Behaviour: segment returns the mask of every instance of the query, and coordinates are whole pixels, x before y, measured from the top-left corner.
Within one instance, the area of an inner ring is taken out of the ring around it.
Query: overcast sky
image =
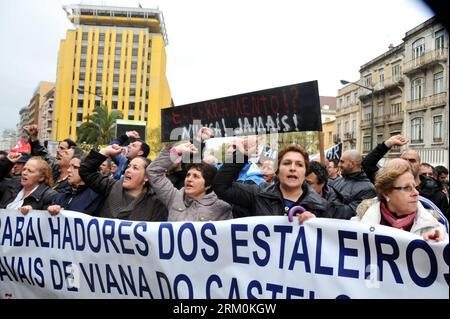
[[[433,13],[419,0],[219,0],[141,0],[137,1],[111,0],[107,1],[82,1],[83,4],[99,4],[137,7],[139,2],[144,8],[158,8],[163,11],[169,42],[167,48],[167,76],[175,104],[179,105],[258,90],[318,79],[320,95],[335,96],[340,86],[339,79],[357,81],[360,66],[387,51],[389,44],[399,45],[406,32],[431,17]],[[80,2],[65,0],[16,0],[12,1],[0,1],[0,95],[0,131],[4,128],[14,128],[19,119],[18,110],[28,104],[34,90],[40,81],[56,81],[57,54],[60,40],[65,38],[66,30],[73,27],[68,21],[61,5]]]

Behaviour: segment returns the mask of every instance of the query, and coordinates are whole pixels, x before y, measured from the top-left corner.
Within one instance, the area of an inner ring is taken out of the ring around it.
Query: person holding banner
[[[0,203],[0,208],[19,209],[24,215],[33,209],[40,210],[45,210],[51,203],[53,199],[58,193],[51,188],[53,182],[51,169],[46,161],[39,157],[32,157],[25,165],[22,171],[20,181],[13,182],[6,185],[5,182],[0,183],[0,192],[1,196]],[[18,153],[13,153],[7,160],[10,167],[22,156]]]
[[[105,198],[105,202],[98,215],[99,217],[125,219],[139,221],[167,221],[167,210],[163,203],[157,199],[156,195],[149,183],[149,179],[146,173],[146,168],[150,162],[147,158],[139,156],[132,159],[124,173],[124,178],[116,180],[104,175],[99,172],[99,166],[109,157],[116,156],[122,152],[122,147],[114,143],[99,151],[91,150],[87,157],[81,164],[79,170],[79,175],[86,185],[97,193],[102,194]]]
[[[189,158],[191,154],[197,153],[198,151],[194,144],[188,142],[172,147],[168,147],[162,150],[158,157],[147,167],[147,173],[150,178],[150,182],[158,198],[164,203],[168,210],[168,221],[210,221],[232,219],[231,205],[223,201],[218,199],[216,194],[212,190],[211,185],[217,170],[214,166],[204,162],[198,163],[193,163],[187,166],[187,172],[184,182],[184,187],[178,190],[167,177],[165,172],[173,165],[181,161],[183,155]]]
[[[69,191],[59,193],[57,197],[53,199],[52,205],[47,208],[48,212],[52,215],[56,215],[63,209],[81,212],[95,217],[103,204],[103,196],[101,196],[85,185],[78,172],[82,160],[85,156],[85,154],[79,147],[73,148],[74,152],[73,158],[70,160],[68,174],[68,180],[71,190]]]
[[[372,224],[380,224],[404,230],[422,236],[425,240],[448,241],[448,235],[444,227],[438,220],[437,212],[425,209],[419,199],[419,193],[416,188],[415,178],[408,162],[402,159],[395,159],[390,162],[377,173],[375,182],[375,186],[377,193],[377,198],[363,201],[357,208],[357,215],[351,219],[365,223]]]
[[[256,216],[267,215],[286,215],[291,207],[300,205],[304,207],[307,211],[301,214],[305,218],[310,216],[327,217],[326,210],[327,202],[316,193],[308,184],[305,180],[305,174],[307,170],[309,162],[308,154],[302,147],[295,145],[287,146],[278,153],[278,168],[276,174],[278,179],[274,184],[264,187],[257,185],[237,183],[233,183],[244,165],[248,162],[248,155],[253,154],[256,150],[256,141],[251,138],[239,139],[235,140],[237,150],[234,154],[236,158],[241,159],[238,163],[231,163],[227,160],[223,165],[214,179],[213,188],[217,195],[222,199],[231,204],[235,204],[248,210],[250,215]]]

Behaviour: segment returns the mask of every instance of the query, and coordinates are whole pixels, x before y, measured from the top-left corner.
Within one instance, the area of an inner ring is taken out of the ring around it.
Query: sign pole
[[[325,163],[324,146],[324,135],[323,131],[318,131],[319,137],[319,144],[320,160],[321,164],[326,165]]]

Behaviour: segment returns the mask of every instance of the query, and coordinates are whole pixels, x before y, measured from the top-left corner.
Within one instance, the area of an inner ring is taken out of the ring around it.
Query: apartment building
[[[410,141],[409,147],[417,150],[421,157],[422,162],[426,162],[432,165],[440,165],[449,166],[449,144],[448,140],[449,126],[448,82],[449,78],[449,37],[448,32],[438,20],[433,17],[407,32],[404,38],[404,48],[405,62],[403,67],[404,79],[405,113],[405,132]]]
[[[63,6],[68,18],[74,25],[76,29],[67,31],[66,38],[61,41],[58,56],[57,83],[55,95],[55,118],[53,139],[60,140],[69,137],[76,140],[76,130],[88,114],[92,113],[95,105],[107,105],[108,109],[121,111],[125,120],[146,121],[148,131],[161,126],[161,108],[171,107],[171,94],[166,76],[166,58],[165,47],[168,43],[162,11],[154,9],[84,5],[80,4]]]

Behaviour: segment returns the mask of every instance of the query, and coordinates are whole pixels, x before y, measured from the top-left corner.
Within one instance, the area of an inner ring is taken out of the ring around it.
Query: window
[[[401,73],[400,67],[400,63],[395,63],[397,64],[392,65],[392,79],[394,82],[400,80],[400,71]]]
[[[351,131],[353,139],[354,138],[356,138],[356,120],[352,120],[352,126]]]
[[[364,86],[368,87],[372,87],[372,76],[370,75],[368,75],[364,77]]]
[[[81,48],[81,52],[82,54],[86,54],[87,52],[87,47],[83,45]]]
[[[438,94],[444,92],[444,80],[443,71],[439,72],[434,74],[434,94]]]
[[[105,34],[104,33],[100,33],[99,36],[99,41],[104,41],[105,39]]]
[[[421,38],[417,40],[412,44],[412,49],[413,59],[415,62],[414,64],[415,66],[419,64],[420,63],[419,59],[425,52],[425,39],[423,38]]]
[[[380,88],[383,88],[384,86],[384,69],[379,69],[379,78]]]
[[[357,102],[358,98],[358,93],[356,92],[353,93],[353,98],[352,102],[355,103]]]
[[[364,136],[363,141],[363,150],[364,152],[368,152],[371,151],[371,140],[370,136]]]
[[[350,95],[347,95],[346,98],[346,106],[349,106],[350,104],[350,97],[351,99]]]
[[[422,117],[418,117],[411,120],[411,140],[414,144],[415,143],[423,142],[423,119]]]
[[[390,106],[390,114],[393,115],[399,114],[401,111],[401,103],[395,103]]]
[[[370,120],[372,115],[372,106],[369,106],[364,108],[364,115],[363,119],[366,120]]]
[[[418,78],[414,80],[411,85],[412,85],[411,90],[411,100],[419,100],[423,98],[423,91],[424,93],[423,86],[423,78]]]
[[[344,134],[349,132],[349,123],[347,120],[344,124]]]
[[[82,121],[83,119],[83,114],[81,113],[77,113],[77,121]]]
[[[435,48],[438,52],[438,54],[440,54],[444,53],[444,30],[440,30],[435,33]]]
[[[384,103],[379,103],[378,105],[377,112],[378,110],[377,116],[379,117],[383,117],[384,115]]]
[[[443,120],[443,115],[433,116],[433,142],[442,142],[442,134]]]
[[[337,129],[336,133],[338,138],[339,138],[341,130],[341,123],[338,123],[337,125]]]

